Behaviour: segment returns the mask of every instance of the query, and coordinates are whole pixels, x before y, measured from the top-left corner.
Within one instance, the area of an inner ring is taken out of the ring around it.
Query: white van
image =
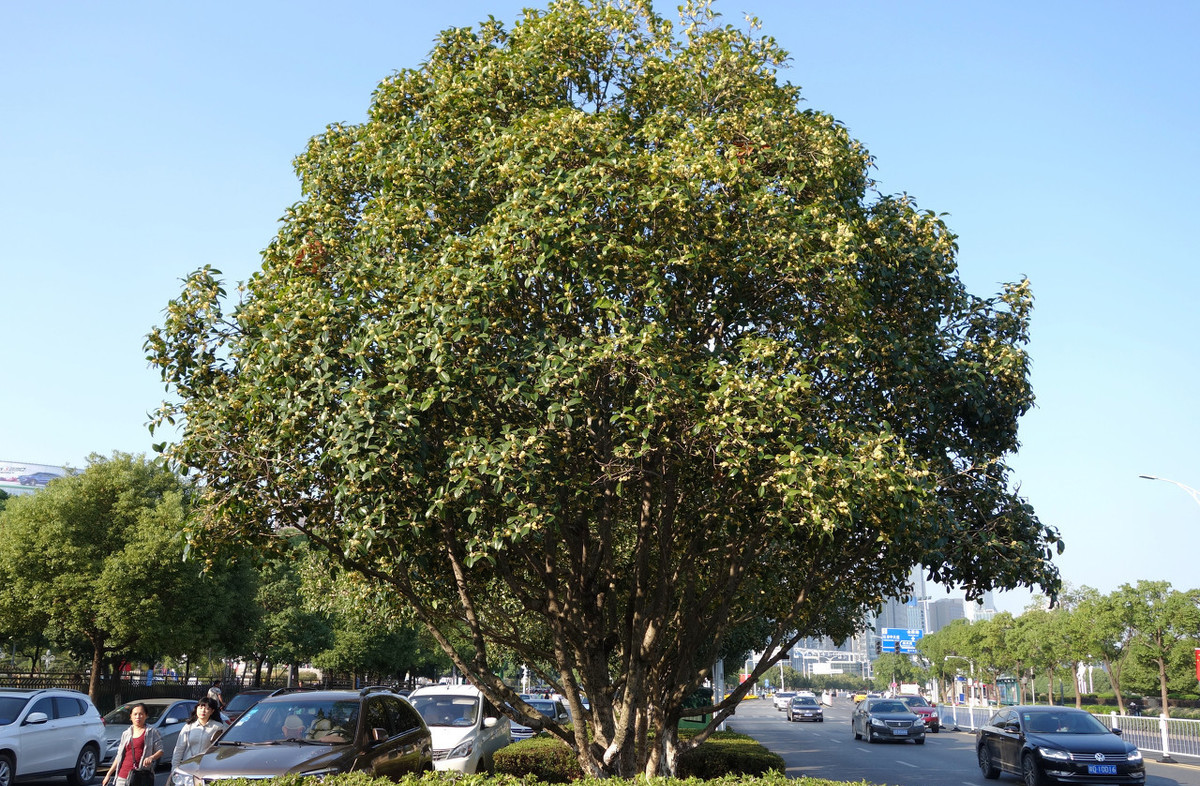
[[[437,770],[470,773],[493,771],[493,753],[512,742],[509,719],[501,713],[473,686],[440,684],[417,688],[407,698],[424,719],[432,736],[434,766]]]

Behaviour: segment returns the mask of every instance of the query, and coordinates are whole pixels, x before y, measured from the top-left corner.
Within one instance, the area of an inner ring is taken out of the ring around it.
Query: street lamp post
[[[1200,491],[1177,481],[1161,477],[1151,475],[1141,474],[1139,478],[1150,480],[1157,480],[1167,482],[1177,486],[1190,495],[1197,504],[1200,504]]]

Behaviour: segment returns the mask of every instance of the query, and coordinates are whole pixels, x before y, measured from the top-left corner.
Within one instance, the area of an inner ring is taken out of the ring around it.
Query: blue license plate
[[[1097,775],[1117,775],[1117,766],[1113,764],[1089,764],[1087,767],[1088,774]]]
[[[904,728],[898,728],[893,730],[894,735],[904,736],[908,735],[908,729]]]

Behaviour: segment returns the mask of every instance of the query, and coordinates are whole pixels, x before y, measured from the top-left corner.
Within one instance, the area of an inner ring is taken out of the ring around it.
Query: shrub
[[[781,757],[769,751],[750,736],[727,731],[715,733],[704,743],[680,757],[677,769],[680,778],[693,777],[707,779],[736,775],[762,775],[772,771],[784,772],[785,765]],[[574,753],[558,738],[547,735],[539,735],[505,747],[494,754],[495,772],[519,777],[532,776],[545,783],[565,783],[584,778]],[[695,732],[681,732],[682,739],[693,736]]]
[[[524,740],[515,742],[495,752],[493,759],[496,773],[522,777],[531,776],[545,783],[565,783],[581,779],[583,775],[576,756],[562,740],[546,734],[539,734]]]

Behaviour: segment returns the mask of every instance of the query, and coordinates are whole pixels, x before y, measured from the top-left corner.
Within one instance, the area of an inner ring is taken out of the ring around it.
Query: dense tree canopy
[[[246,601],[227,589],[239,576],[236,565],[201,573],[200,562],[184,562],[184,531],[188,493],[179,478],[160,464],[120,453],[108,459],[93,454],[84,472],[57,480],[35,494],[13,498],[0,514],[0,629],[32,636],[43,634],[59,646],[77,650],[91,665],[91,695],[104,667],[121,660],[154,660],[220,642]]]
[[[1017,448],[1017,419],[1033,404],[1025,352],[1032,293],[1024,281],[987,300],[966,293],[956,273],[955,238],[937,215],[871,189],[869,154],[834,118],[801,106],[798,88],[776,78],[786,56],[769,37],[722,24],[705,6],[687,8],[677,26],[654,14],[648,2],[563,2],[527,14],[511,30],[494,20],[442,33],[422,67],[398,72],[378,85],[366,123],[328,127],[296,161],[304,192],[232,309],[215,270],[194,273],[147,345],[173,396],[160,418],[183,426],[167,455],[198,473],[211,502],[197,540],[270,538],[290,526],[342,565],[380,584],[430,630],[465,674],[497,700],[524,706],[498,676],[500,656],[516,655],[561,689],[581,723],[559,733],[575,747],[588,773],[670,772],[681,746],[673,731],[685,699],[746,630],[772,653],[809,634],[847,637],[881,597],[904,593],[912,564],[974,593],[1032,583],[1055,591],[1057,536],[1012,489],[1005,457]],[[719,707],[714,723],[729,713],[747,684]]]

